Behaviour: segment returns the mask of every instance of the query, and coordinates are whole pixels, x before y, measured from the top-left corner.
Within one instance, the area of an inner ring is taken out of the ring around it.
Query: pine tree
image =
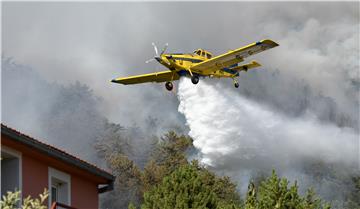
[[[252,193],[250,195],[248,194],[245,206],[246,209],[251,209],[255,208],[260,209],[324,209],[330,209],[330,205],[321,203],[321,200],[316,197],[314,190],[310,188],[304,198],[299,195],[297,182],[296,182],[288,188],[289,183],[286,178],[279,178],[273,169],[272,175],[261,183],[258,190],[258,194],[253,194],[255,190],[253,189],[254,185],[250,184],[248,193]]]

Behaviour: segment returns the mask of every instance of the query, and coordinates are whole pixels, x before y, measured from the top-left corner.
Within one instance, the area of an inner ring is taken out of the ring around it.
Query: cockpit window
[[[194,51],[194,54],[196,54],[200,56],[205,57],[209,59],[213,56],[205,51],[199,49],[199,50]]]

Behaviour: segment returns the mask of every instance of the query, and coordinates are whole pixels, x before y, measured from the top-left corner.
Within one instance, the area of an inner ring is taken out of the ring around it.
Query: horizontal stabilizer
[[[261,64],[259,64],[259,63],[255,61],[250,61],[252,62],[243,65],[232,68],[230,68],[231,70],[242,71],[247,71],[249,69],[255,68],[261,66]]]

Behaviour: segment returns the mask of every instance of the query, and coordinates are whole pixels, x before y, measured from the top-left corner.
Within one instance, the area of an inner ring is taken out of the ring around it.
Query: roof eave
[[[59,150],[55,149],[49,150],[49,149],[46,145],[36,141],[33,139],[29,137],[24,135],[20,135],[12,130],[12,129],[7,127],[2,124],[1,129],[1,133],[25,145],[38,150],[39,151],[49,156],[64,162],[71,165],[75,166],[88,172],[99,177],[101,177],[111,182],[115,180],[114,176],[104,171],[99,170],[89,164],[85,163],[74,157],[65,154]]]

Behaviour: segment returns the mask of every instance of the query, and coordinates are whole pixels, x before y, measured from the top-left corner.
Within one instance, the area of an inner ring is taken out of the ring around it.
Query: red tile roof
[[[54,157],[63,161],[66,163],[71,164],[98,176],[105,178],[109,181],[113,182],[115,178],[112,174],[88,162],[66,152],[65,151],[45,143],[41,141],[20,132],[1,123],[1,133],[7,135],[11,138],[24,144],[30,146],[39,150],[52,157]]]

